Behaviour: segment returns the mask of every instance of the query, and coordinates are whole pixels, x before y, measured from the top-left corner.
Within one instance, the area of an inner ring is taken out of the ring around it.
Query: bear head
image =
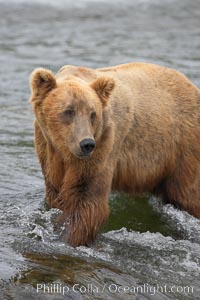
[[[46,140],[52,144],[55,148],[64,154],[69,153],[76,157],[83,159],[88,158],[94,150],[103,129],[103,116],[107,109],[110,96],[115,86],[115,82],[111,77],[105,76],[99,77],[91,82],[89,83],[83,80],[73,76],[69,79],[65,80],[61,80],[57,79],[50,70],[40,68],[33,71],[31,75],[30,82],[32,93],[30,100],[33,106],[35,117]]]

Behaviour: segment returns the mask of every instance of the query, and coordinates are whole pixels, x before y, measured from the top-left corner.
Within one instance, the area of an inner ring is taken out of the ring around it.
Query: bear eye
[[[68,109],[66,110],[60,114],[61,119],[64,123],[68,124],[72,123],[73,119],[75,115],[75,111],[72,109]]]
[[[71,109],[67,109],[69,110],[64,111],[64,115],[67,117],[73,118],[75,115],[75,111]]]
[[[90,117],[91,119],[92,124],[95,120],[96,118],[96,112],[92,112]]]

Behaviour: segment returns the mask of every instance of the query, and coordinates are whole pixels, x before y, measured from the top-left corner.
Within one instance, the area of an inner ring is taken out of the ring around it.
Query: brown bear
[[[93,69],[65,65],[54,77],[51,71],[44,69],[36,69],[30,78],[32,93],[30,100],[32,104],[35,116],[35,146],[45,179],[46,189],[46,200],[50,207],[60,208],[63,212],[59,222],[65,222],[64,239],[73,246],[89,245],[95,238],[100,227],[108,217],[109,213],[108,197],[111,190],[124,191],[129,193],[148,192],[161,196],[166,202],[171,203],[187,211],[196,217],[200,218],[200,90],[194,85],[182,74],[172,69],[145,63],[132,63],[113,67]]]

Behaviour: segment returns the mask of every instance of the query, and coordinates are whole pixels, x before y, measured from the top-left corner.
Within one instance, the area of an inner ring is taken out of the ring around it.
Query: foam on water
[[[143,233],[134,231],[133,230],[129,231],[125,228],[121,228],[120,230],[114,230],[101,234],[99,239],[93,248],[83,247],[78,247],[76,250],[84,256],[100,257],[106,261],[112,261],[112,241],[132,247],[133,246],[140,246],[146,248],[151,251],[166,251],[181,250],[188,254],[186,258],[187,263],[191,257],[192,253],[200,257],[200,251],[198,255],[200,248],[199,236],[200,228],[200,221],[185,212],[177,210],[177,209],[170,205],[162,205],[157,198],[151,198],[150,201],[154,208],[162,214],[166,214],[168,218],[169,226],[174,226],[178,226],[185,232],[186,239],[180,239],[176,240],[170,236],[165,236],[158,232],[154,233],[148,231]],[[37,210],[34,212],[22,212],[20,219],[20,226],[26,227],[26,235],[32,239],[40,240],[43,244],[57,247],[58,245],[63,247],[66,250],[69,246],[64,243],[60,242],[60,237],[62,233],[62,227],[59,230],[55,229],[55,219],[60,213],[60,211],[56,209],[52,209],[48,211],[42,210]],[[106,247],[102,246],[106,244]]]
[[[162,202],[155,197],[151,197],[150,201],[149,202],[157,212],[158,212],[170,222],[171,226],[176,226],[180,231],[184,232],[185,238],[190,240],[193,241],[200,243],[200,220],[192,216],[185,211],[182,211],[177,209],[172,205],[168,204],[163,206]]]
[[[170,205],[161,205],[156,198],[149,200],[156,210],[159,207],[161,213],[166,213],[168,218],[169,225],[174,226],[175,219],[181,229],[185,231],[186,236],[191,233],[192,223],[195,227],[195,234],[193,231],[192,239],[175,239],[170,236],[165,236],[159,233],[146,232],[142,233],[131,230],[131,232],[124,228],[107,232],[100,235],[96,243],[91,248],[83,247],[79,247],[75,249],[63,243],[59,242],[59,236],[54,234],[54,226],[52,222],[55,212],[53,211],[46,212],[39,217],[43,217],[44,225],[35,224],[35,228],[31,232],[40,237],[43,244],[45,244],[45,251],[49,251],[62,254],[69,255],[91,261],[101,261],[109,264],[116,268],[132,274],[135,278],[139,278],[145,282],[154,283],[157,281],[161,284],[166,284],[171,285],[175,282],[191,284],[197,287],[200,273],[200,244],[198,239],[194,242],[195,236],[200,230],[199,221],[188,214],[178,210]]]
[[[76,259],[82,259],[90,264],[101,262],[111,266],[124,274],[129,274],[136,279],[154,285],[156,281],[161,285],[172,285],[175,283],[193,285],[198,289],[199,276],[200,272],[200,247],[199,238],[200,226],[199,221],[185,212],[180,211],[169,205],[163,205],[157,198],[151,198],[149,201],[153,208],[160,214],[164,215],[166,222],[171,226],[179,226],[186,239],[176,239],[171,236],[165,236],[158,232],[141,232],[122,228],[119,230],[113,230],[99,234],[98,239],[92,247],[77,247],[75,249],[64,243],[59,240],[63,229],[58,230],[55,226],[55,219],[61,212],[55,208],[48,211],[36,205],[34,211],[19,207],[13,207],[14,211],[18,210],[20,216],[18,225],[23,234],[13,245],[14,252],[25,253],[39,253],[43,256],[51,255],[53,260],[57,255],[74,257]],[[8,278],[21,270],[26,269],[26,261],[20,260],[20,256],[14,255],[12,260],[9,263],[1,264],[5,279]],[[18,262],[17,267],[13,268],[13,260],[16,266],[16,259]],[[5,261],[9,261],[5,252]],[[112,194],[111,199],[117,196]],[[194,225],[195,231],[191,232]]]

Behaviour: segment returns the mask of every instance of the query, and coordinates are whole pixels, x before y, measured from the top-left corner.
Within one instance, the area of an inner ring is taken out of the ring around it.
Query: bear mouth
[[[85,159],[84,160],[88,158],[89,158],[89,157],[91,153],[85,154],[81,154],[83,153],[77,155],[77,157],[81,159]]]

